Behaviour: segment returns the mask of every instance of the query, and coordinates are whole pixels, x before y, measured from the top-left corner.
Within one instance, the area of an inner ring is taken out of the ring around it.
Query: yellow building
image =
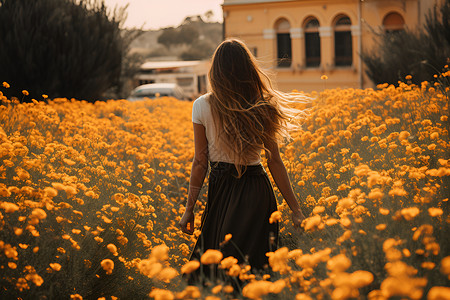
[[[350,87],[357,88],[373,87],[373,82],[365,75],[364,66],[359,54],[373,48],[375,33],[384,30],[395,31],[407,28],[414,29],[424,25],[426,13],[440,0],[244,0],[225,0],[222,6],[224,19],[224,36],[238,38],[244,41],[265,67],[275,72],[277,88],[283,91],[300,90],[307,92],[337,87],[346,88]],[[327,75],[327,81],[321,80],[321,75]]]

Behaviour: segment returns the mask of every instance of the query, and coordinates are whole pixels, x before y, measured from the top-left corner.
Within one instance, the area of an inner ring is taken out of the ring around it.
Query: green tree
[[[196,29],[194,25],[189,24],[181,27],[181,28],[178,35],[178,41],[182,44],[192,44],[196,42],[198,40],[199,36],[199,32],[197,28]]]
[[[450,0],[446,0],[440,8],[435,7],[428,13],[424,28],[417,31],[413,31],[409,29],[393,32],[384,32],[378,36],[376,47],[370,51],[364,52],[361,56],[367,67],[366,73],[375,84],[385,83],[394,84],[404,80],[406,75],[412,75],[412,82],[417,84],[423,81],[428,81],[433,80],[433,76],[441,71],[443,66],[448,63],[450,56],[450,28],[448,15],[450,15]]]
[[[128,97],[133,87],[132,80],[136,73],[139,71],[140,67],[145,60],[143,55],[139,53],[133,52],[130,46],[132,41],[145,32],[141,29],[122,29],[122,35],[125,47],[123,47],[122,59],[121,74],[119,79],[118,84],[113,86],[103,93],[103,99],[123,99]]]
[[[206,40],[200,40],[196,43],[190,45],[189,49],[181,53],[180,58],[183,60],[199,60],[207,58],[212,56],[213,53],[216,46],[216,44]]]
[[[39,97],[43,92],[51,97],[71,97],[93,101],[99,98],[109,87],[119,84],[124,43],[121,34],[120,27],[125,18],[124,11],[108,11],[103,1],[97,0],[0,0],[0,39],[2,43],[0,50],[0,80],[9,82],[13,89],[12,93],[16,93],[23,89],[30,91],[30,97]]]
[[[179,34],[177,30],[176,29],[172,27],[167,27],[169,28],[165,28],[161,34],[159,35],[157,40],[158,42],[159,43],[167,47],[168,48],[172,47],[171,46],[179,44],[178,38]]]

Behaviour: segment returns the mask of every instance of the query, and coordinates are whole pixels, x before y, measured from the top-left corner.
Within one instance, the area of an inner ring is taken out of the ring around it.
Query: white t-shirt
[[[232,159],[232,155],[225,152],[225,150],[218,147],[214,121],[212,115],[210,106],[207,98],[209,94],[205,94],[196,99],[193,104],[192,115],[192,122],[194,123],[203,125],[205,128],[206,136],[208,143],[208,157],[210,161],[216,162],[220,162],[235,163]],[[260,153],[257,158],[250,162],[249,165],[256,165],[260,163],[261,160]]]

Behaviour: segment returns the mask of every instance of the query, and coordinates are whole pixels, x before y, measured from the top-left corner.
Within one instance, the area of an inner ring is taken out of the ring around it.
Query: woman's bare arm
[[[295,227],[300,227],[301,223],[305,218],[296,198],[293,191],[290,180],[287,173],[285,166],[281,158],[279,151],[278,144],[273,142],[267,142],[265,145],[270,152],[270,156],[266,154],[268,167],[277,186],[281,193],[283,197],[286,201],[292,212],[292,219]]]
[[[185,211],[179,223],[179,225],[182,231],[188,234],[193,234],[194,230],[194,207],[205,178],[208,167],[208,147],[204,125],[193,123],[194,133],[194,141],[195,149],[194,158],[192,164],[187,202]]]

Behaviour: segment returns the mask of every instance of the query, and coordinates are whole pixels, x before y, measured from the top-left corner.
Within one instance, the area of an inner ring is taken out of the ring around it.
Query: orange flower
[[[182,265],[181,272],[181,273],[186,274],[192,273],[193,271],[197,270],[200,266],[200,262],[193,260],[194,261],[190,261],[183,266]]]
[[[219,264],[223,257],[223,255],[219,250],[211,249],[207,249],[203,254],[201,257],[201,260],[200,260],[202,264]]]
[[[271,224],[277,222],[279,222],[281,219],[281,212],[279,211],[274,211],[271,215],[269,219],[269,223]]]
[[[377,226],[376,224],[376,229],[380,231],[385,230],[387,226],[385,225],[387,224],[378,224]]]
[[[340,254],[331,258],[327,263],[327,269],[328,269],[333,272],[337,272],[338,273],[343,272],[348,269],[351,265],[351,261],[344,254]]]
[[[441,261],[441,266],[440,270],[442,274],[447,275],[450,279],[450,256],[445,256]]]
[[[450,287],[437,286],[433,286],[428,292],[427,296],[427,300],[437,300],[448,299],[448,297],[450,294]]]
[[[220,267],[224,269],[228,269],[232,267],[234,265],[238,263],[238,260],[235,258],[231,256],[224,258],[220,263]]]
[[[441,208],[431,207],[429,209],[428,207],[428,212],[431,217],[437,217],[442,215],[443,214],[443,210]]]
[[[61,269],[61,265],[57,263],[50,263],[50,267],[54,270],[56,271],[60,271]]]
[[[111,243],[107,245],[107,249],[114,255],[116,256],[118,255],[117,251],[117,247],[113,244],[112,245]]]
[[[156,300],[171,300],[175,299],[175,297],[173,293],[171,291],[162,289],[155,288],[150,292],[149,296],[155,299]]]
[[[408,208],[404,208],[400,211],[401,215],[406,219],[404,220],[411,220],[417,216],[420,212],[419,208],[415,207],[410,207]]]
[[[16,204],[8,202],[2,202],[1,204],[0,202],[0,207],[5,210],[6,213],[12,213],[18,210],[19,210],[19,206],[16,205]]]
[[[101,261],[101,267],[105,270],[108,275],[112,274],[112,272],[114,268],[114,262],[110,259],[105,259]]]
[[[178,275],[178,273],[175,269],[168,267],[163,269],[157,274],[157,278],[162,281],[168,283],[169,283],[171,279],[172,279]]]

